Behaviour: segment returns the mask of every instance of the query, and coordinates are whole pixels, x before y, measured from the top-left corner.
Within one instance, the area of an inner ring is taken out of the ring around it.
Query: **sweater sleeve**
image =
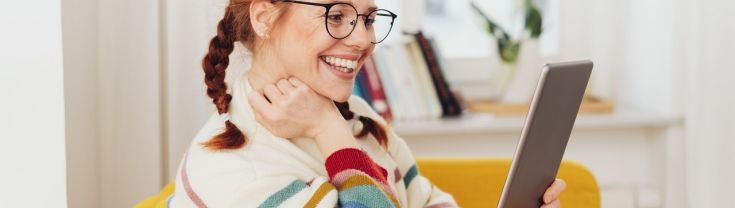
[[[236,194],[237,198],[233,199],[226,207],[362,207],[399,207],[399,202],[386,182],[387,172],[372,161],[367,154],[360,150],[351,148],[347,148],[336,151],[326,158],[325,165],[329,175],[329,179],[319,177],[307,182],[295,178],[291,176],[273,176],[256,180]]]
[[[407,203],[403,207],[429,207],[433,208],[446,207],[458,207],[453,197],[449,194],[444,192],[434,185],[426,178],[421,175],[416,163],[416,161],[411,151],[405,141],[392,130],[384,119],[377,114],[364,100],[356,96],[350,98],[351,109],[359,114],[367,116],[386,127],[386,132],[388,136],[388,152],[396,163],[399,169],[395,170],[397,180],[402,181],[406,189]]]

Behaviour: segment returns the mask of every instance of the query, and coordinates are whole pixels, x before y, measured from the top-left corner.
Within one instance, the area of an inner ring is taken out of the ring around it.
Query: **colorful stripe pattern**
[[[317,183],[312,182],[306,183],[300,180],[295,180],[288,185],[265,200],[259,207],[277,207],[295,195],[311,186],[319,186],[306,203],[304,207],[316,207],[325,197],[329,193],[336,190],[338,195],[339,207],[401,207],[397,197],[388,184],[387,179],[388,176],[387,171],[372,161],[372,160],[366,153],[361,150],[353,148],[346,148],[337,151],[330,155],[325,162],[328,175],[330,179],[329,183],[325,182]],[[410,184],[418,175],[417,165],[413,164],[405,174],[401,177],[401,171],[397,169],[393,170],[396,176],[395,182],[402,181],[407,189]],[[430,207],[449,207],[452,203],[437,203]]]
[[[309,208],[316,207],[323,198],[329,193],[335,190],[334,186],[332,184],[328,183],[322,183],[315,193],[314,193],[310,199],[304,206]]]
[[[397,207],[400,205],[395,194],[391,190],[387,182],[387,171],[373,162],[368,155],[361,150],[352,148],[347,148],[336,151],[326,159],[326,168],[332,183],[338,189],[339,203],[340,207]]]
[[[322,182],[321,184],[312,182],[308,184],[300,180],[295,180],[285,187],[267,198],[259,207],[277,207],[298,193],[310,186],[319,186],[306,203],[304,207],[316,207],[327,194],[336,190],[340,207],[398,207],[400,203],[387,182],[387,171],[372,161],[368,155],[361,150],[352,148],[345,148],[337,151],[329,156],[326,160],[326,168],[330,178],[330,183]]]
[[[406,173],[403,179],[406,189],[408,189],[409,185],[418,174],[418,170],[416,165],[415,164],[411,166],[411,167]]]
[[[307,184],[302,181],[298,180],[294,180],[294,181],[265,200],[262,204],[258,206],[259,208],[270,207],[277,207],[286,200],[307,187]]]

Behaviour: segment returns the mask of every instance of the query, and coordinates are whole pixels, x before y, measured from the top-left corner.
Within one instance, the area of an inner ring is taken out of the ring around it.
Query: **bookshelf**
[[[518,116],[525,115],[530,107],[530,103],[501,103],[490,100],[469,100],[468,104],[470,111],[489,113],[497,115],[514,115]],[[585,97],[582,101],[579,111],[580,114],[606,114],[613,113],[615,109],[615,105],[613,101],[600,99],[592,97]]]
[[[524,124],[525,116],[521,115],[511,116],[502,116],[486,113],[478,113],[466,113],[459,117],[455,117],[425,120],[407,121],[397,121],[392,123],[393,130],[400,136],[421,139],[427,139],[445,136],[468,135],[488,135],[504,133],[516,133],[520,134]],[[615,130],[646,129],[664,128],[681,122],[683,118],[676,116],[649,114],[628,110],[621,110],[613,113],[601,114],[580,114],[576,120],[574,130],[576,131]]]

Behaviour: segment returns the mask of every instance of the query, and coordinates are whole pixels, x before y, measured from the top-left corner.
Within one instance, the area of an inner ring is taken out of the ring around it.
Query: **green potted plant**
[[[538,49],[538,40],[543,32],[543,19],[542,14],[538,6],[531,0],[522,0],[519,4],[523,15],[518,22],[523,24],[522,32],[514,34],[491,18],[490,11],[486,2],[481,0],[471,1],[472,7],[476,12],[490,35],[495,38],[496,42],[497,51],[501,64],[494,69],[492,85],[496,88],[499,93],[495,96],[498,102],[511,103],[522,103],[530,101],[536,82],[535,82],[538,77],[538,71],[541,67],[541,56]]]

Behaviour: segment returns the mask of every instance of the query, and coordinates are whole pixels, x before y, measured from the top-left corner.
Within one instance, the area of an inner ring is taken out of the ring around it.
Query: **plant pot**
[[[543,63],[543,60],[540,53],[538,40],[532,38],[521,43],[518,56],[516,63],[503,63],[501,68],[502,74],[498,74],[500,79],[505,79],[505,81],[498,81],[504,86],[498,99],[497,100],[502,103],[529,103],[532,97],[538,81]]]

